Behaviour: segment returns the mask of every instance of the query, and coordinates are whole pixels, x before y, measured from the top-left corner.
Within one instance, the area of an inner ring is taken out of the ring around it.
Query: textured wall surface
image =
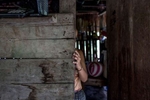
[[[108,93],[108,100],[150,100],[150,90],[149,86],[150,82],[149,75],[150,77],[150,55],[149,51],[150,45],[150,33],[149,35],[150,29],[150,11],[149,13],[150,5],[150,1],[142,0],[112,0],[107,2],[107,15],[108,43],[108,68],[109,66],[108,73],[108,80],[109,78],[108,84],[109,88]]]
[[[67,0],[63,0],[60,4],[60,9],[61,7],[60,13],[56,14],[51,14],[47,17],[40,17],[16,18],[1,18],[0,21],[0,62],[0,100],[73,100],[74,94],[74,88],[73,86],[74,82],[73,77],[74,79],[74,70],[72,62],[72,54],[74,50],[74,38],[75,30],[74,26],[75,16],[75,0],[71,0],[66,4]]]

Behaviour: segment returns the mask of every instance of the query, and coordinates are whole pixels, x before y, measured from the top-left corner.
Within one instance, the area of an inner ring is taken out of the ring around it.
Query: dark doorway
[[[107,38],[106,19],[106,0],[77,0],[77,5],[76,21],[77,37],[75,47],[83,51],[85,57],[86,65],[88,73],[88,81],[84,83],[83,83],[86,96],[87,100],[107,100],[107,56]]]

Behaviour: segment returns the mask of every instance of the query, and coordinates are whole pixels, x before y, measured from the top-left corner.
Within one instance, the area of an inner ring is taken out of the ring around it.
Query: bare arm
[[[88,78],[87,71],[85,63],[85,61],[83,53],[81,50],[75,50],[75,53],[73,55],[73,59],[74,59],[73,63],[74,63],[77,70],[79,74],[79,77],[82,82],[86,82]]]

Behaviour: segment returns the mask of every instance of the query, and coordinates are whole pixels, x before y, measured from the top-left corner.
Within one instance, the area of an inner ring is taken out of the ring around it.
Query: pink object
[[[90,75],[94,77],[97,77],[101,75],[103,71],[103,68],[102,64],[101,64],[97,62],[92,62],[88,65],[88,69],[87,67],[89,74]]]

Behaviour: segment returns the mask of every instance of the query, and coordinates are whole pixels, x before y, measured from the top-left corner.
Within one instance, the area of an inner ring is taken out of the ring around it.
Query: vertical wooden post
[[[150,90],[149,86],[150,82],[149,75],[150,77],[150,60],[149,62],[150,56],[149,50],[150,46],[150,33],[149,35],[150,29],[150,14],[148,9],[150,9],[150,1],[142,0],[125,0],[127,1],[121,0],[112,0],[107,2],[107,17],[108,49],[108,100],[150,100]]]

